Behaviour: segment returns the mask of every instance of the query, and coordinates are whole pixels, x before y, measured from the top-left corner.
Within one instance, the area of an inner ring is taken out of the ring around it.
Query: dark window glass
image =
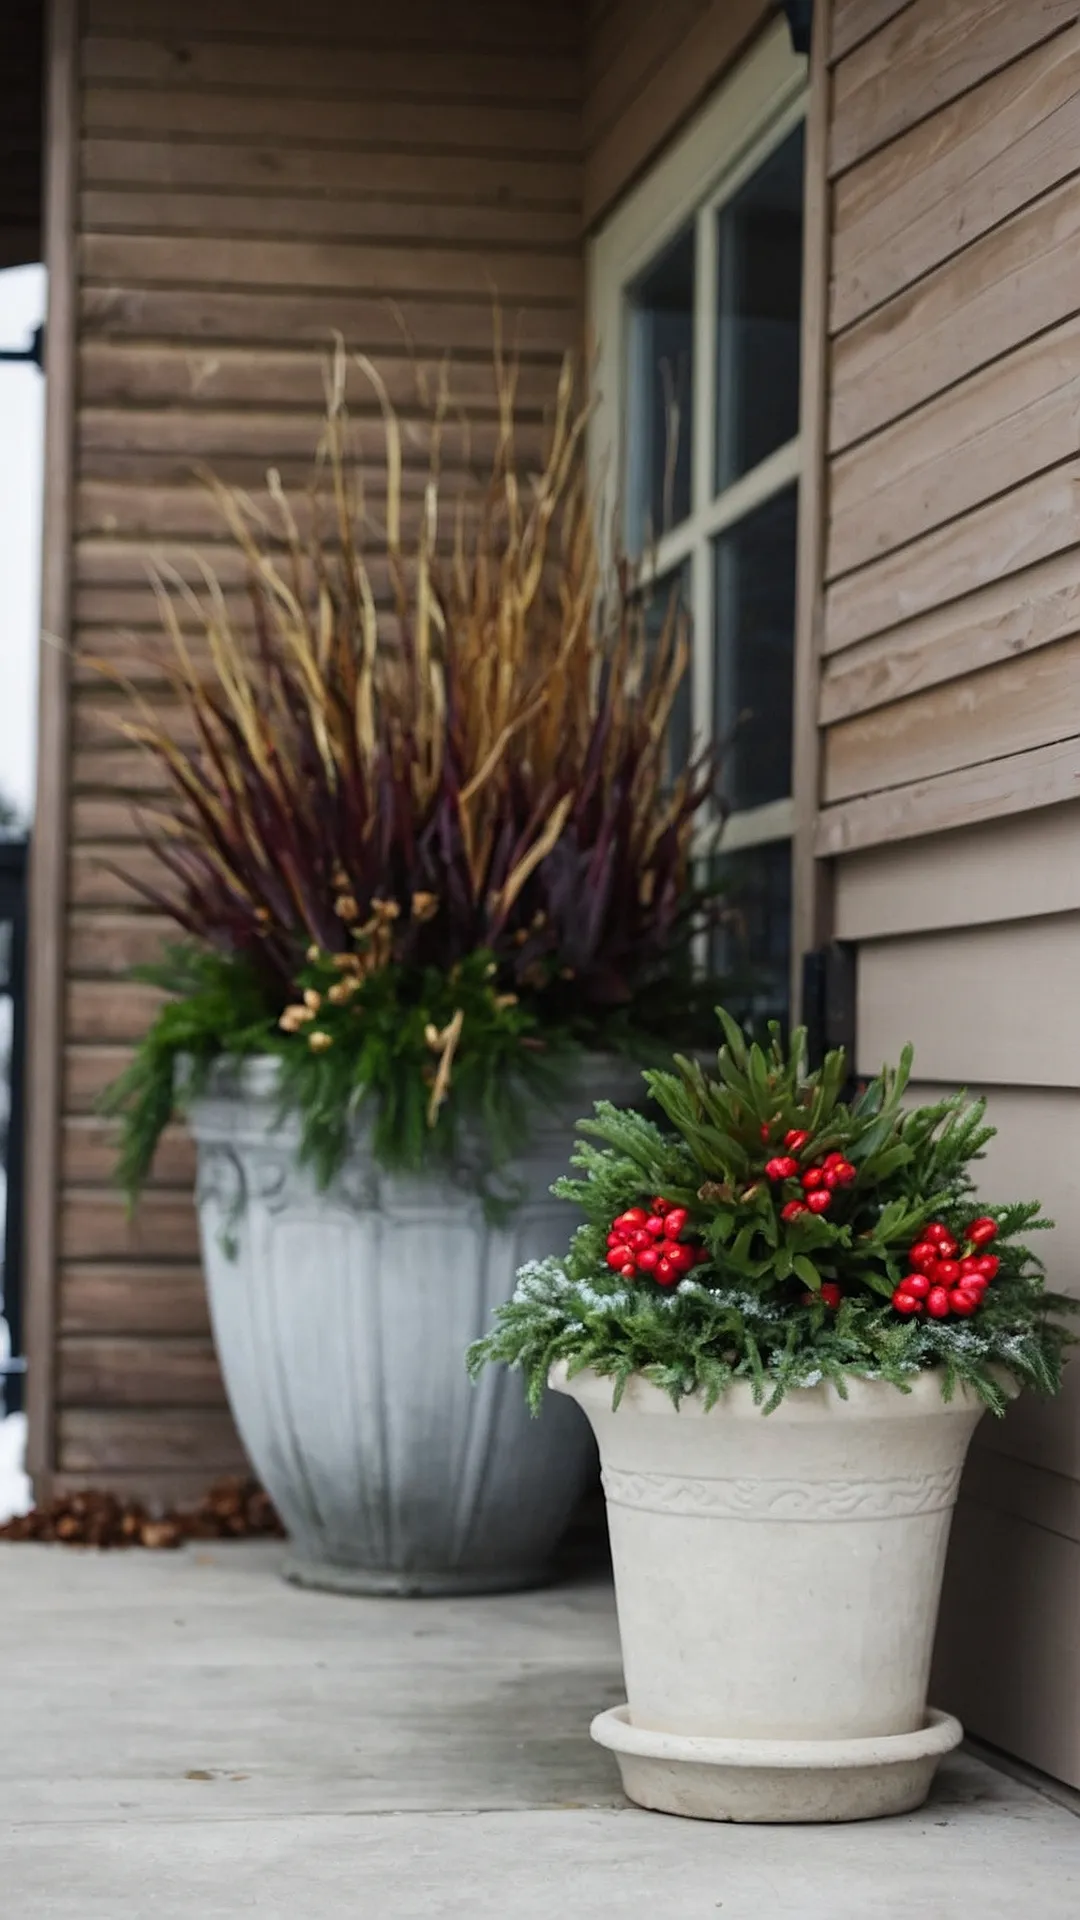
[[[788,1022],[791,906],[791,853],[789,841],[766,844],[716,858],[715,872],[723,886],[722,917],[714,938],[713,969],[723,980],[724,1003],[735,1018],[757,1030],[770,1019]]]
[[[717,393],[715,485],[718,492],[795,436],[798,431],[802,233],[803,129],[800,124],[717,215],[718,271]]]
[[[734,812],[789,796],[791,787],[797,492],[791,486],[742,519],[715,541],[714,730],[725,751],[721,788]]]
[[[643,595],[647,645],[653,658],[663,637],[666,624],[671,616],[680,621],[682,630],[689,639],[688,601],[690,568],[689,563],[649,585]],[[669,723],[667,741],[667,775],[670,784],[684,770],[690,758],[692,747],[692,667],[690,661],[677,690]]]
[[[626,485],[628,518],[627,538],[632,552],[638,553],[687,516],[691,507],[693,326],[695,274],[695,233],[692,224],[663,252],[629,290],[628,381],[629,411]]]

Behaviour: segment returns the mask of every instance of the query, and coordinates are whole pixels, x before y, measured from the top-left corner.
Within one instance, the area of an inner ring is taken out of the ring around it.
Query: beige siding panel
[[[242,194],[217,192],[98,190],[83,193],[80,219],[85,230],[97,233],[227,235],[239,238],[287,233],[339,243],[412,241],[429,245],[449,243],[498,247],[511,249],[521,238],[522,206],[413,201],[398,197],[375,200]],[[581,221],[578,205],[572,200],[565,205],[529,207],[529,226],[540,259],[544,248],[565,248],[576,236]]]
[[[82,841],[92,840],[98,842],[114,841],[129,842],[140,839],[139,820],[147,817],[145,808],[138,802],[125,797],[76,798],[72,803],[71,814],[76,838]],[[78,923],[84,934],[87,927],[87,919],[84,915]],[[163,930],[167,922],[162,920],[159,924]]]
[[[988,1094],[996,1135],[977,1174],[985,1203],[1038,1195],[1057,1227],[1040,1239],[1051,1283],[1080,1292],[1080,862],[1080,286],[1080,4],[1075,0],[915,0],[894,12],[879,0],[838,0],[841,43],[834,78],[829,527],[818,721],[825,733],[816,851],[833,869],[834,935],[858,946],[857,1064],[868,1073],[914,1041],[918,1099],[964,1083]],[[955,1525],[933,1696],[977,1733],[1080,1786],[1080,1665],[1074,1624],[1080,1601],[1080,1368],[1054,1403],[1024,1395],[1003,1422],[983,1421],[972,1452]]]
[[[175,335],[198,343],[210,340],[272,346],[309,344],[324,352],[330,348],[336,331],[371,354],[400,353],[403,330],[420,352],[472,350],[482,352],[491,345],[493,289],[478,282],[474,298],[454,300],[445,296],[394,300],[364,291],[278,293],[270,300],[265,292],[216,290],[187,285],[148,288],[127,285],[83,286],[79,315],[84,333],[117,340]],[[579,305],[544,302],[510,307],[514,336],[524,352],[559,352],[580,339]]]
[[[834,935],[840,940],[856,941],[1080,911],[1080,803],[988,822],[975,827],[862,852],[836,862]]]
[[[309,420],[323,407],[329,351],[260,351],[222,346],[158,345],[130,346],[98,341],[83,345],[79,365],[82,404],[96,408],[135,407],[265,408],[270,396],[276,412],[295,407]],[[443,362],[432,358],[421,360],[404,352],[379,359],[379,373],[396,408],[417,407],[419,381],[433,384],[444,370]],[[478,364],[455,360],[447,371],[452,399],[474,410],[496,410],[496,395],[489,354]],[[540,412],[551,402],[551,358],[540,364],[526,363],[519,372],[518,396],[522,409]],[[352,411],[375,398],[358,372],[350,383],[349,400]],[[156,531],[187,535],[167,517]],[[209,527],[220,527],[220,514],[214,508]]]
[[[1037,1199],[1054,1228],[1031,1236],[1031,1244],[1046,1264],[1048,1284],[1056,1290],[1080,1296],[1080,1088],[991,1085],[986,1075],[935,1075],[935,1085],[920,1083],[911,1090],[913,1098],[935,1099],[945,1085],[967,1084],[988,1097],[988,1120],[997,1130],[977,1175],[980,1200],[994,1207],[1018,1198]],[[1002,1477],[1017,1486],[1025,1477],[1010,1466],[1014,1461],[1031,1472],[1080,1481],[1080,1368],[1069,1366],[1061,1395],[1051,1401],[1026,1393],[1010,1409],[1004,1421],[986,1420],[979,1431],[980,1446],[1001,1465]],[[1039,989],[1032,995],[1027,980],[1007,983],[987,970],[971,977],[983,987],[987,1019],[1001,1017],[991,999],[1009,1000],[1019,993],[1039,1002]],[[1076,1486],[1071,1494],[1045,1487],[1036,1510],[1048,1524],[1055,1505],[1058,1524],[1076,1514]],[[916,1057],[916,1071],[932,1066],[928,1049]]]
[[[844,574],[914,540],[1077,453],[1080,436],[1080,319],[1075,317],[987,368],[833,461],[827,574]]]
[[[146,755],[133,745],[113,744],[106,748],[79,749],[73,756],[71,769],[73,790],[77,795],[97,792],[126,793],[142,802],[152,803],[167,791],[160,771]]]
[[[78,1335],[61,1337],[58,1358],[58,1387],[62,1402],[70,1406],[152,1406],[156,1408],[213,1408],[221,1406],[223,1388],[211,1340],[205,1337],[158,1336],[153,1338]]]
[[[245,1470],[246,1461],[228,1413],[224,1408],[162,1408],[157,1406],[144,1409],[66,1408],[59,1415],[58,1461],[61,1474],[79,1474],[111,1484],[117,1471],[136,1472],[144,1485],[156,1486],[161,1483],[151,1477],[155,1469],[185,1469],[192,1477],[184,1483],[195,1487],[220,1474]]]
[[[69,981],[65,1014],[67,1031],[76,1040],[109,1043],[136,1042],[146,1030],[161,1005],[163,996],[158,989],[138,983],[120,980],[76,980]]]
[[[111,1185],[100,1187],[66,1187],[61,1208],[61,1257],[66,1261],[97,1259],[110,1262],[128,1258],[142,1263],[164,1258],[188,1263],[200,1258],[195,1206],[190,1192],[156,1189],[145,1192],[134,1212],[129,1210],[125,1196]]]
[[[1063,1495],[1058,1504],[1057,1525],[1071,1530],[1075,1523],[1075,1500],[1080,1500],[1080,1370],[1069,1366],[1061,1394],[1050,1401],[1030,1394],[1019,1399],[1000,1425],[988,1426],[980,1437],[992,1464],[1001,1463],[1002,1479],[1021,1485],[1025,1473],[1053,1475],[1064,1479],[1073,1492]],[[1075,1264],[1063,1273],[1053,1256],[1049,1258],[1051,1283],[1070,1294],[1076,1295],[1078,1284]],[[1044,1168],[1029,1191],[1037,1198],[1047,1179]],[[1079,1236],[1074,1215],[1071,1237],[1074,1245]],[[1052,1202],[1047,1201],[1047,1210],[1053,1218]],[[1011,1465],[1017,1463],[1020,1471],[1011,1473]],[[1046,1499],[1055,1497],[1051,1488]],[[1042,1120],[1044,1114],[1031,1116]]]
[[[334,62],[341,47],[409,47],[440,61],[448,49],[445,0],[404,0],[394,9],[342,7],[341,0],[305,0],[299,34],[296,0],[261,0],[253,22],[250,0],[184,0],[182,44],[207,39],[285,41],[291,49],[321,42]],[[517,49],[530,57],[537,47],[536,15],[531,8],[498,0],[470,0],[454,9],[453,45]],[[156,25],[162,38],[174,45],[178,29],[173,9],[158,0],[83,0],[83,32],[144,38]],[[580,39],[580,0],[551,0],[544,8],[543,37],[548,49],[576,50]]]
[[[582,132],[587,150],[595,149],[614,124],[626,115],[658,66],[671,57],[686,33],[699,22],[709,0],[669,0],[660,8],[650,0],[613,0],[611,4],[597,11],[587,24],[585,41],[586,81]]]
[[[914,1044],[919,1075],[948,1083],[1005,1086],[1076,1087],[1080,1057],[1080,997],[1075,990],[1080,968],[1080,914],[1062,914],[1057,917],[863,944],[859,956],[858,1003],[859,1069],[864,1072],[897,1055],[908,1040]]]
[[[905,784],[1080,735],[1080,637],[1076,636],[1057,645],[920,693],[833,726],[828,733],[824,759],[823,798],[828,803]]]
[[[1075,800],[1080,794],[1080,738],[1049,746],[825,808],[818,816],[816,844],[818,858],[828,858],[885,842],[913,838]]]
[[[84,480],[76,491],[76,534],[78,538],[124,538],[160,544],[162,538],[203,546],[222,539],[221,515],[213,497],[191,476],[185,484],[173,487],[149,485],[137,490],[116,482]],[[252,500],[261,512],[271,505],[265,491],[252,490]],[[102,397],[99,403],[112,404],[118,396],[113,393]],[[136,383],[140,376],[137,368],[128,377]],[[211,351],[206,357],[212,361],[216,355]]]
[[[117,1160],[117,1128],[115,1122],[88,1116],[71,1116],[64,1123],[62,1145],[62,1164],[65,1181],[74,1186],[97,1185],[107,1186],[115,1180]],[[189,1135],[181,1126],[167,1127],[159,1143],[149,1184],[161,1188],[177,1188],[189,1193],[195,1181],[195,1150]]]
[[[997,1130],[977,1171],[980,1202],[996,1207],[1018,1198],[1037,1199],[1054,1227],[1031,1236],[1031,1244],[1046,1264],[1048,1284],[1056,1290],[1080,1296],[1080,1088],[995,1085],[984,1075],[937,1074],[928,1047],[916,1054],[916,1071],[932,1070],[932,1081],[919,1080],[910,1090],[912,1100],[936,1100],[943,1088],[965,1083],[988,1098],[987,1119]],[[988,1457],[981,1476],[985,1485],[999,1463],[1003,1483],[1019,1488],[1027,1472],[1066,1480],[1067,1487],[1044,1486],[1031,1516],[1041,1515],[1044,1524],[1073,1525],[1080,1478],[1080,1368],[1068,1367],[1062,1394],[1050,1402],[1030,1393],[1020,1396],[1002,1421],[987,1419],[979,1429],[978,1444]],[[972,985],[981,985],[986,1019],[1000,1018],[999,1003],[1023,992],[1028,980],[1007,982],[989,967],[972,975]]]
[[[1080,629],[1080,571],[1075,550],[1071,548],[1048,561],[929,611],[912,621],[825,659],[820,691],[819,718],[824,725],[1006,660],[1031,653],[1068,637]]]
[[[1049,1285],[1072,1295],[1080,1295],[1080,1089],[1075,1087],[1001,1086],[983,1076],[966,1083],[953,1078],[943,1083],[951,1089],[967,1083],[988,1100],[988,1121],[998,1130],[977,1170],[979,1197],[994,1206],[1019,1198],[1038,1199],[1055,1226],[1032,1236],[1032,1245],[1047,1265]],[[1004,1421],[987,1421],[980,1430],[981,1443],[1024,1458],[1023,1451],[1004,1443],[1007,1437],[1021,1433],[1030,1417],[1053,1419],[1066,1401],[1048,1402],[1026,1395],[1011,1407]],[[910,1090],[913,1100],[932,1101],[941,1096],[942,1076],[935,1074],[932,1079],[918,1079]],[[1080,1425],[1077,1421],[1067,1459],[1058,1460],[1058,1469],[1080,1477]],[[1067,1393],[1076,1409],[1080,1386],[1080,1369],[1069,1369]],[[1026,1455],[1031,1465],[1051,1471],[1054,1462],[1034,1451]],[[916,1057],[916,1074],[928,1064]],[[1054,1152],[1047,1152],[1047,1140],[1054,1141]]]
[[[916,0],[838,66],[834,86],[834,120],[830,154],[831,171],[839,172],[947,104],[1043,40],[1077,21],[1077,0],[1025,0],[1021,7],[1012,0]]]
[[[60,1274],[60,1333],[67,1334],[167,1336],[184,1335],[206,1336],[210,1331],[205,1285],[199,1265],[152,1265],[116,1264],[80,1261],[66,1264]]]
[[[150,111],[141,136],[88,138],[82,146],[82,187],[140,196],[161,188],[248,200],[251,220],[262,222],[268,205],[301,194],[307,206],[355,203],[375,211],[379,206],[400,208],[404,221],[419,220],[424,207],[453,219],[456,209],[505,207],[522,214],[554,205],[574,211],[580,224],[580,157],[521,157],[513,148],[502,154],[441,153],[438,158],[438,180],[432,183],[432,155],[407,149],[373,153],[359,149],[208,141],[180,142],[157,138]],[[279,234],[293,231],[282,223]]]
[[[861,570],[834,583],[827,592],[825,652],[832,653],[1027,568],[1076,545],[1080,531],[1078,511],[1080,462],[1074,461],[1053,469]]]
[[[68,963],[73,976],[106,976],[116,979],[126,979],[131,967],[152,963],[160,957],[163,944],[176,936],[176,928],[167,918],[148,913],[136,916],[93,911],[72,913],[69,918]],[[100,803],[88,802],[75,805],[96,805]],[[102,807],[113,803],[101,802]]]
[[[140,842],[128,798],[155,799],[162,776],[117,734],[118,697],[95,672],[91,655],[125,664],[135,630],[147,647],[137,675],[181,746],[194,738],[165,691],[160,620],[146,571],[153,552],[193,580],[190,546],[208,547],[235,618],[250,621],[242,573],[194,470],[204,462],[264,499],[269,464],[302,496],[321,429],[323,366],[336,330],[385,364],[389,390],[406,419],[416,418],[416,381],[452,355],[451,388],[475,419],[468,455],[481,461],[493,450],[492,300],[500,296],[520,357],[525,457],[536,448],[561,354],[581,341],[582,20],[579,8],[554,1],[539,37],[529,0],[474,0],[448,17],[436,0],[403,0],[389,15],[310,0],[300,20],[290,0],[185,6],[181,28],[166,0],[85,0],[80,165],[78,486],[72,727],[73,800],[67,851],[68,969],[64,1011],[58,1465],[66,1483],[94,1477],[176,1488],[240,1463],[208,1340],[192,1197],[193,1151],[182,1130],[171,1131],[134,1217],[113,1182],[114,1134],[94,1113],[159,999],[123,978],[132,963],[150,958],[167,924],[139,889],[170,890],[170,881]],[[357,374],[351,396],[356,447],[371,479],[381,468],[384,441],[376,402]],[[428,463],[423,434],[406,425],[405,496],[419,502]],[[465,472],[466,439],[456,420],[445,443],[448,473]],[[372,557],[377,592],[386,569]]]
[[[969,1732],[1080,1788],[1080,1721],[1067,1705],[1080,1698],[1080,1638],[1075,1630],[1080,1611],[1080,1546],[1068,1538],[970,1499],[961,1500],[953,1526],[931,1698],[960,1715]]]
[[[1080,1296],[1080,1096],[1074,1062],[1072,1087],[991,1085],[987,1075],[934,1075],[937,1086],[919,1085],[911,1091],[916,1098],[936,1098],[943,1078],[949,1086],[966,1082],[988,1097],[988,1121],[998,1130],[977,1173],[980,1199],[993,1207],[1018,1198],[1038,1199],[1054,1228],[1031,1236],[1032,1245],[1046,1264],[1048,1284],[1058,1291]],[[981,1474],[982,1484],[991,1484],[996,1463],[1003,1483],[1021,1492],[1025,1474],[1051,1476],[1031,1508],[1030,1517],[1072,1528],[1077,1510],[1080,1475],[1080,1368],[1069,1366],[1061,1395],[1050,1402],[1030,1393],[1019,1397],[1003,1421],[985,1420],[979,1431],[979,1444],[987,1457]],[[1032,993],[1027,975],[1017,983],[988,965],[971,976],[983,990],[986,1018],[1008,1018],[1008,1003],[1020,994],[1043,1007],[1041,985]],[[924,1049],[916,1071],[931,1065],[928,1049]]]
[[[342,145],[357,149],[479,153],[512,150],[519,155],[557,156],[579,151],[579,117],[573,106],[561,103],[536,103],[537,95],[513,105],[441,100],[404,101],[385,98],[298,97],[286,102],[274,94],[244,91],[241,66],[235,91],[188,94],[174,90],[86,86],[83,96],[83,128],[88,135],[143,135],[151,127],[158,137],[248,141],[279,139],[286,114],[289,138],[297,144]],[[522,92],[528,87],[528,68],[522,64]]]
[[[208,287],[279,287],[287,291],[302,283],[316,292],[364,286],[369,292],[391,296],[415,294],[468,295],[489,287],[505,302],[531,297],[569,301],[579,298],[583,269],[577,256],[543,253],[531,248],[486,253],[422,245],[401,249],[343,242],[170,236],[148,234],[106,233],[86,235],[81,245],[84,278],[100,281],[135,281],[144,286],[182,282]]]
[[[461,47],[449,38],[437,62],[418,62],[414,50],[397,47],[340,47],[330,62],[323,47],[298,43],[279,45],[239,41],[159,40],[98,36],[92,33],[83,42],[82,63],[86,82],[135,84],[182,93],[257,91],[284,95],[303,94],[329,99],[343,95],[356,102],[395,96],[405,100],[430,96],[437,106],[455,98],[471,105],[519,100],[576,103],[580,89],[576,60],[569,53],[553,54],[541,38],[531,53],[527,69],[518,54]]]
[[[874,431],[1076,311],[1076,262],[1080,231],[1080,186],[1069,180],[1001,226],[985,234],[955,259],[926,276],[835,340],[829,441],[835,451]]]
[[[960,1496],[997,1512],[1010,1515],[1075,1541],[1080,1541],[1080,1482],[1068,1475],[1035,1467],[1000,1450],[995,1442],[1001,1429],[987,1420],[977,1434],[966,1468]]]
[[[1055,1228],[1031,1239],[1047,1267],[1048,1284],[1061,1292],[1080,1296],[1080,1089],[1076,1055],[1067,1058],[1068,1040],[1063,1036],[1064,1071],[1073,1081],[1069,1089],[1052,1090],[1036,1085],[1011,1088],[989,1087],[984,1074],[980,1089],[989,1093],[989,1119],[998,1129],[979,1174],[980,1191],[992,1205],[1017,1197],[1038,1198]],[[1062,1394],[1051,1402],[1034,1395],[1022,1395],[1002,1423],[985,1423],[980,1435],[984,1447],[1034,1469],[1080,1481],[1080,1367],[1069,1365]],[[1056,987],[1037,960],[1029,973],[1005,986],[997,976],[993,982],[997,999],[1023,998],[1040,1010],[1044,1027],[1061,1032],[1060,1008],[1052,996]],[[1073,915],[1064,920],[1072,934],[1080,924]],[[1039,1073],[1034,1062],[1027,1076],[1034,1083]],[[1058,921],[1043,924],[1056,929]]]
[[[604,30],[614,43],[627,43],[627,50],[620,58],[619,72],[626,76],[629,88],[616,107],[610,89],[604,88],[598,120],[615,111],[605,132],[596,132],[586,148],[584,183],[584,219],[593,226],[696,108],[773,13],[769,0],[701,0],[684,14],[680,3],[659,8],[641,5],[639,0],[620,0]],[[667,31],[651,57],[643,60],[629,44],[633,35],[647,34],[652,47],[660,17]],[[593,54],[593,70],[599,88],[606,62]],[[587,96],[586,117],[592,111]],[[629,77],[637,68],[639,80]]]
[[[213,462],[215,473],[241,462],[260,463],[264,479],[267,463],[280,456],[279,465],[284,471],[291,461],[309,477],[322,429],[321,417],[290,410],[258,409],[205,409],[102,408],[86,406],[80,413],[79,441],[83,465],[88,475],[97,473],[104,461],[122,456],[129,462],[165,457],[189,478],[195,461]],[[484,420],[469,435],[462,424],[447,425],[443,435],[444,464],[448,473],[461,472],[468,451],[478,463],[490,459],[498,440],[496,422]],[[350,443],[358,463],[381,462],[385,445],[383,424],[374,416],[357,411],[350,424]],[[430,452],[430,434],[426,424],[414,420],[403,429],[415,481],[418,464],[426,475]]]
[[[107,697],[99,685],[85,690],[80,689],[73,703],[73,738],[77,748],[92,747],[104,749],[115,743],[119,735],[121,721],[129,718],[122,706]],[[156,710],[174,743],[185,748],[192,748],[196,742],[196,730],[187,710],[162,700]],[[104,600],[102,606],[105,619],[109,617]],[[124,603],[119,599],[116,603],[118,609]]]
[[[913,0],[836,0],[832,10],[830,46],[830,60],[835,63],[881,28],[911,4]]]
[[[69,1046],[66,1051],[64,1065],[64,1110],[67,1115],[92,1114],[97,1110],[101,1094],[124,1069],[131,1059],[131,1049],[118,1047],[104,1048],[82,1044]]]
[[[174,883],[148,850],[135,846],[103,847],[76,848],[70,863],[69,910],[88,907],[142,909],[148,906],[147,888],[159,901],[175,891]]]
[[[843,176],[834,189],[831,326],[839,332],[1076,172],[1080,129],[1080,36],[1075,29],[1053,38]]]
[[[295,0],[259,0],[258,20],[253,21],[250,0],[184,0],[184,40],[284,40],[291,47],[321,42],[333,60],[347,46],[407,46],[440,61],[448,49],[445,0],[406,0],[396,8],[343,8],[339,0],[306,0],[300,36]],[[478,46],[487,50],[512,47],[528,55],[536,50],[536,16],[529,7],[505,5],[505,0],[469,0],[454,11],[454,46]],[[142,39],[156,26],[169,41],[178,37],[175,14],[156,0],[83,0],[83,31],[88,35],[116,35]],[[580,0],[554,0],[544,10],[544,38],[549,49],[576,50],[580,39]]]

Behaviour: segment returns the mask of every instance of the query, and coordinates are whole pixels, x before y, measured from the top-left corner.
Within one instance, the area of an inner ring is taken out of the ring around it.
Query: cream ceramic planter
[[[847,1820],[903,1811],[922,1804],[939,1758],[962,1738],[958,1722],[926,1708],[927,1685],[951,1516],[967,1447],[983,1408],[973,1396],[959,1392],[947,1405],[936,1373],[919,1376],[908,1395],[883,1382],[852,1381],[846,1402],[828,1385],[792,1393],[767,1417],[754,1405],[749,1386],[737,1385],[708,1413],[697,1396],[675,1409],[667,1396],[638,1377],[613,1412],[611,1381],[586,1372],[571,1379],[560,1366],[550,1382],[585,1408],[599,1441],[610,1530],[628,1702],[593,1721],[593,1737],[616,1752],[628,1796],[646,1807],[703,1818],[754,1821]]]
[[[292,1541],[290,1577],[303,1584],[363,1592],[420,1593],[482,1592],[540,1581],[585,1483],[596,1450],[579,1409],[550,1395],[538,1423],[528,1415],[519,1380],[493,1368],[473,1387],[465,1374],[464,1353],[513,1290],[517,1268],[566,1244],[567,1208],[550,1196],[550,1184],[565,1169],[575,1121],[600,1097],[631,1101],[641,1088],[637,1072],[618,1061],[586,1059],[557,1111],[538,1109],[530,1153],[507,1173],[523,1190],[523,1200],[504,1228],[489,1227],[469,1177],[387,1177],[372,1161],[366,1128],[358,1126],[353,1153],[325,1195],[297,1164],[295,1122],[275,1129],[275,1065],[266,1059],[220,1074],[211,1091],[191,1103],[190,1120],[198,1148],[198,1214],[216,1345],[234,1417],[253,1465],[276,1504]]]

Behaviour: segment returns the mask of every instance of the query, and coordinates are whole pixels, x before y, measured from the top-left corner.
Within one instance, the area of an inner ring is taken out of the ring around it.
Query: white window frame
[[[654,551],[641,559],[643,579],[662,577],[690,560],[690,610],[694,636],[691,675],[692,732],[698,744],[711,736],[713,709],[714,540],[719,533],[802,477],[802,445],[798,434],[724,489],[714,487],[716,295],[716,214],[779,143],[806,117],[809,62],[792,52],[786,21],[780,19],[761,39],[595,236],[587,255],[587,302],[596,359],[596,404],[590,440],[591,476],[605,527],[622,511],[621,486],[628,393],[627,294],[638,277],[693,218],[697,228],[694,331],[694,372],[691,507],[688,517],[658,539]],[[728,816],[719,845],[728,853],[793,837],[795,804],[791,796]],[[702,841],[711,836],[711,823],[702,821]]]

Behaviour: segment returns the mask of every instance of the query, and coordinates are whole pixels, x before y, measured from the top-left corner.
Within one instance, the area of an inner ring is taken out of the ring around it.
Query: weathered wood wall
[[[459,393],[483,416],[493,294],[513,318],[523,354],[523,397],[539,409],[562,351],[582,338],[582,234],[676,130],[771,9],[767,0],[688,0],[663,11],[636,0],[582,7],[573,0],[471,0],[448,17],[436,0],[405,0],[391,11],[328,0],[188,0],[181,18],[162,0],[58,0],[64,21],[77,23],[78,150],[74,163],[75,428],[70,596],[73,655],[66,700],[71,792],[58,800],[48,827],[67,846],[58,1196],[49,1181],[49,1115],[41,1112],[33,1264],[39,1327],[33,1431],[36,1483],[102,1481],[162,1494],[186,1494],[239,1459],[210,1342],[191,1197],[192,1149],[181,1130],[168,1137],[142,1206],[130,1220],[112,1181],[111,1136],[93,1109],[153,1011],[154,994],[124,981],[131,963],[152,956],[169,927],[114,870],[148,879],[154,870],[135,840],[134,805],[153,791],[154,771],[116,735],[117,701],[90,661],[101,656],[130,665],[153,700],[166,698],[147,653],[159,628],[146,570],[152,556],[190,575],[193,542],[212,560],[231,598],[241,576],[193,470],[198,462],[259,493],[268,463],[300,486],[318,435],[324,357],[335,329],[378,360],[396,400],[407,408],[414,383],[412,352],[427,366],[450,350]],[[44,1213],[58,1203],[55,1258]]]
[[[188,569],[194,541],[234,584],[239,580],[193,466],[208,461],[224,478],[258,490],[270,462],[300,485],[318,440],[323,362],[335,329],[378,360],[404,406],[415,388],[405,327],[422,365],[449,351],[480,414],[490,399],[491,304],[496,291],[522,342],[525,395],[546,396],[561,352],[581,338],[581,9],[570,0],[473,0],[448,14],[436,0],[345,7],[336,0],[187,0],[180,14],[165,0],[83,0],[78,58],[82,141],[77,166],[77,383],[70,707],[71,799],[57,830],[69,836],[54,1403],[36,1423],[39,1493],[51,1476],[186,1495],[239,1459],[211,1346],[191,1198],[192,1150],[181,1132],[168,1139],[149,1191],[133,1220],[112,1183],[109,1131],[92,1112],[99,1091],[125,1061],[153,1006],[153,994],[124,983],[129,965],[153,953],[167,927],[111,869],[146,874],[146,858],[134,843],[132,804],[153,785],[153,770],[115,734],[117,702],[88,657],[128,655],[158,630],[146,569],[151,553]],[[152,669],[142,671],[149,693],[164,698]]]
[[[1080,280],[1076,268],[1080,210],[1080,5],[1065,0],[836,0],[831,50],[828,512],[819,719],[823,728],[818,853],[835,860],[835,932],[860,943],[858,1024],[862,1067],[870,1070],[912,1038],[925,1084],[966,1083],[990,1092],[1001,1135],[985,1171],[989,1198],[1038,1193],[1059,1224],[1050,1251],[1053,1279],[1074,1286],[1080,1257],[1080,1045],[1076,1009],[1080,956],[1080,892],[1075,851],[1080,830]],[[1080,1643],[1068,1626],[1080,1608],[1080,1369],[1059,1404],[1023,1407],[978,1437],[952,1557],[938,1699],[960,1711],[972,1730],[1080,1786]]]
[[[596,223],[704,99],[776,8],[770,0],[638,0],[589,0],[584,107],[584,212],[587,226]]]

